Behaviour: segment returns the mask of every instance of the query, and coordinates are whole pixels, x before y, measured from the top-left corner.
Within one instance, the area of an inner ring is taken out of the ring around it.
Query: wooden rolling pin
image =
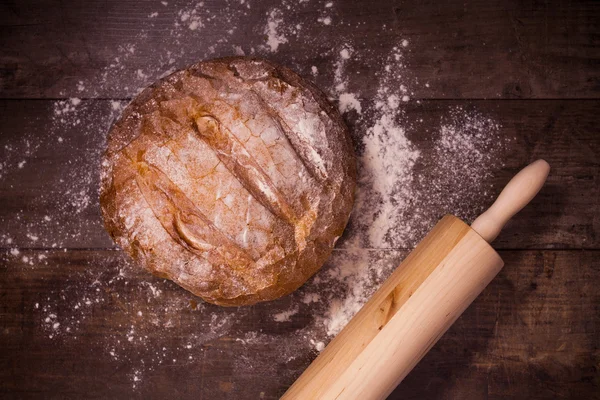
[[[504,263],[489,243],[493,241],[507,221],[527,204],[543,186],[551,167],[543,160],[538,160],[523,169],[509,182],[493,205],[469,226],[455,216],[446,215],[391,275],[374,295],[339,334],[329,344],[284,395],[282,399],[314,400],[345,399],[385,399],[499,272]]]

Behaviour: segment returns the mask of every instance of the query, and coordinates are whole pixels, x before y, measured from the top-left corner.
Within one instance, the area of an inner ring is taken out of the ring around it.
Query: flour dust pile
[[[339,11],[342,1],[322,1],[314,12],[316,0],[284,1],[272,8],[251,0],[226,1],[219,10],[202,2],[185,3],[157,2],[156,9],[146,15],[146,26],[117,47],[114,57],[96,74],[75,79],[59,91],[65,100],[56,101],[52,109],[41,110],[45,131],[31,130],[16,139],[0,139],[0,185],[10,191],[19,185],[20,174],[28,168],[41,168],[48,159],[44,197],[1,220],[0,240],[6,250],[2,260],[14,269],[47,271],[54,286],[26,305],[39,321],[39,332],[50,346],[77,340],[100,318],[118,318],[119,329],[97,339],[102,355],[119,366],[128,360],[142,360],[128,372],[133,389],[143,386],[147,374],[164,365],[196,362],[207,351],[205,345],[232,339],[238,347],[235,368],[241,371],[249,365],[269,373],[280,362],[305,364],[339,332],[399,263],[444,213],[452,213],[469,220],[482,210],[494,193],[489,179],[501,167],[506,143],[499,137],[500,125],[493,117],[470,108],[446,107],[433,112],[418,100],[420,88],[429,84],[415,79],[410,67],[411,54],[420,50],[387,26],[381,27],[381,40],[388,53],[373,52],[363,38],[352,35],[365,21],[344,19]],[[297,292],[278,301],[239,309],[226,309],[204,304],[170,282],[155,278],[131,265],[114,247],[103,229],[98,204],[98,170],[107,130],[129,99],[151,82],[195,61],[225,55],[254,55],[282,62],[318,84],[337,105],[351,129],[359,161],[359,182],[355,207],[347,229],[325,267]],[[106,248],[106,256],[87,261],[85,251],[62,253],[63,248]],[[252,348],[265,348],[270,355],[252,359]],[[111,98],[115,100],[79,100],[92,97]],[[67,261],[68,253],[75,254],[81,259]],[[62,265],[69,265],[69,275],[64,272]],[[162,34],[166,25],[169,35]]]

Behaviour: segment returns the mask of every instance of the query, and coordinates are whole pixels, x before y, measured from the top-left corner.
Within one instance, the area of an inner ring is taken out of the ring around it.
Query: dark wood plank
[[[597,399],[599,395],[600,379],[597,368],[600,357],[598,327],[600,296],[595,283],[600,270],[596,252],[547,251],[541,252],[520,252],[500,251],[506,266],[490,285],[459,319],[448,332],[399,387],[390,398],[405,399],[555,399],[559,398],[580,399]]]
[[[341,299],[348,291],[341,277],[330,278],[341,262],[348,265],[346,252],[336,252],[326,270],[315,280],[290,296],[269,303],[243,308],[225,308],[205,304],[171,282],[153,277],[146,272],[131,266],[120,251],[102,251],[73,250],[67,251],[24,251],[17,255],[4,251],[0,257],[0,320],[3,349],[0,353],[0,395],[15,395],[19,397],[128,398],[131,394],[144,398],[259,398],[262,391],[268,399],[281,393],[317,353],[311,340],[324,341],[327,337],[322,321],[330,302]],[[364,262],[355,268],[372,271],[374,284],[385,278],[407,252],[363,250],[357,259]],[[290,312],[290,317],[277,323],[276,318],[280,312]],[[303,298],[317,295],[320,301],[307,303]],[[368,284],[364,290],[374,291],[375,285]]]
[[[399,31],[412,38],[415,50],[411,55],[411,68],[417,69],[420,79],[432,83],[431,87],[422,89],[424,97],[467,98],[598,98],[600,78],[598,72],[600,49],[599,34],[600,9],[594,1],[485,1],[453,2],[429,0],[418,4],[403,2],[395,8]]]
[[[526,248],[597,248],[600,223],[597,216],[600,209],[600,137],[595,126],[598,118],[594,115],[595,102],[564,101],[497,101],[470,103],[473,108],[498,121],[502,126],[498,134],[498,143],[505,143],[501,158],[505,166],[494,171],[490,193],[494,197],[520,168],[535,159],[542,158],[550,163],[552,170],[545,186],[531,204],[510,221],[494,243],[494,247],[503,249]],[[455,213],[469,222],[491,203],[487,201],[473,199],[472,189],[460,183],[467,179],[463,170],[444,171],[444,173],[458,174],[456,181],[448,182],[439,192],[449,196],[458,193],[454,202],[445,202],[445,207],[426,206],[439,213],[446,212]],[[444,116],[444,108],[452,106],[441,102],[424,102],[422,110],[425,127],[435,126],[436,114]],[[427,185],[431,178],[429,171],[436,162],[435,157],[428,154],[421,158],[424,166],[422,178],[423,185]],[[419,141],[428,141],[428,130],[437,133],[435,129],[427,128],[419,133]],[[503,142],[507,138],[515,138],[507,143]]]
[[[89,102],[79,105],[78,112],[67,112],[58,116],[55,110],[64,109],[66,105],[49,101],[2,101],[0,105],[0,166],[0,226],[0,237],[5,246],[60,247],[112,247],[112,242],[104,231],[98,203],[100,157],[104,148],[105,134],[111,122],[112,109],[109,101]]]
[[[167,398],[254,399],[258,398],[277,399],[317,354],[311,341],[329,341],[321,322],[331,300],[344,297],[344,287],[332,288],[330,275],[349,253],[338,249],[326,267],[313,280],[292,295],[270,303],[235,309],[193,303],[194,297],[166,280],[158,279],[128,265],[120,251],[24,251],[16,256],[7,252],[2,255],[0,274],[0,319],[3,349],[0,353],[0,395],[22,398]],[[600,275],[599,251],[500,251],[507,266],[392,395],[391,399],[453,398],[518,399],[596,398],[600,381],[596,367],[600,361],[599,341],[600,294],[596,288]],[[374,281],[380,283],[408,252],[361,250],[368,259]],[[301,299],[317,290],[323,295],[319,302],[306,304]],[[273,321],[275,314],[299,308],[284,322]],[[32,266],[21,257],[34,260]],[[350,280],[360,278],[350,273]]]
[[[393,49],[408,39],[409,46],[403,51],[405,62],[410,68],[397,71],[412,82],[411,88],[419,98],[597,98],[600,92],[599,63],[600,9],[593,0],[576,2],[561,0],[546,2],[511,0],[479,0],[466,3],[456,0],[440,2],[432,0],[416,2],[377,0],[368,3],[335,1],[330,9],[323,2],[269,1],[249,2],[206,0],[198,7],[186,0],[169,0],[165,6],[158,1],[108,1],[62,2],[58,0],[8,2],[0,3],[0,96],[14,98],[109,97],[126,98],[173,67],[179,68],[202,59],[235,54],[237,45],[243,51],[270,58],[310,76],[312,65],[319,69],[318,84],[324,88],[333,88],[335,63],[343,46],[351,46],[355,51],[347,72],[351,89],[371,98],[376,90],[376,74],[382,71]],[[265,48],[267,17],[273,10],[281,11],[281,23],[277,30],[288,39],[274,53]],[[183,20],[193,9],[203,25],[194,30],[189,29],[191,19]],[[332,19],[329,26],[318,20],[328,16]]]
[[[514,101],[449,102],[445,101],[410,102],[402,108],[414,122],[405,125],[408,138],[421,153],[413,170],[413,182],[401,199],[405,204],[405,225],[411,229],[406,241],[392,240],[382,247],[411,248],[444,213],[454,213],[469,221],[490,204],[491,200],[517,170],[536,158],[546,158],[553,167],[548,183],[537,198],[510,223],[495,243],[498,248],[576,248],[597,249],[599,245],[600,147],[598,101]],[[2,101],[0,105],[0,159],[3,166],[0,175],[0,246],[34,248],[68,247],[85,248],[108,248],[114,246],[103,228],[98,206],[98,170],[107,128],[115,114],[110,101],[84,101],[73,110],[57,116],[53,110],[66,106],[48,101]],[[437,151],[441,126],[466,126],[470,121],[452,122],[450,117],[458,106],[502,123],[498,130],[482,131],[490,139],[479,150],[479,157],[470,157],[468,149],[445,153]],[[361,225],[355,215],[340,246],[372,247],[366,239],[368,226]],[[348,118],[358,151],[362,148],[363,135],[372,121],[349,114]],[[371,193],[368,185],[361,183],[358,191],[368,197]],[[357,212],[372,211],[380,206],[374,204]],[[391,152],[388,157],[399,156]]]

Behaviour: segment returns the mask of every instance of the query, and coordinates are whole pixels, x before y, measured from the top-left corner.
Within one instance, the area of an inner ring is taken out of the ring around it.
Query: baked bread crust
[[[158,276],[168,278],[208,302],[226,306],[247,305],[280,297],[298,288],[323,265],[346,226],[354,200],[356,162],[349,133],[338,112],[318,89],[287,68],[256,58],[232,57],[202,62],[163,78],[139,94],[125,109],[121,117],[111,128],[102,168],[100,203],[106,227],[113,239],[139,264]]]

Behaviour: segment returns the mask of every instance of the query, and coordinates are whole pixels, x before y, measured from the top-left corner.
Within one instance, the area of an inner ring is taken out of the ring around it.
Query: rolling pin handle
[[[490,244],[498,235],[508,220],[511,218],[533,199],[545,182],[550,170],[549,164],[545,161],[541,159],[530,164],[513,177],[509,183],[507,184],[491,207],[477,218],[470,226]]]

